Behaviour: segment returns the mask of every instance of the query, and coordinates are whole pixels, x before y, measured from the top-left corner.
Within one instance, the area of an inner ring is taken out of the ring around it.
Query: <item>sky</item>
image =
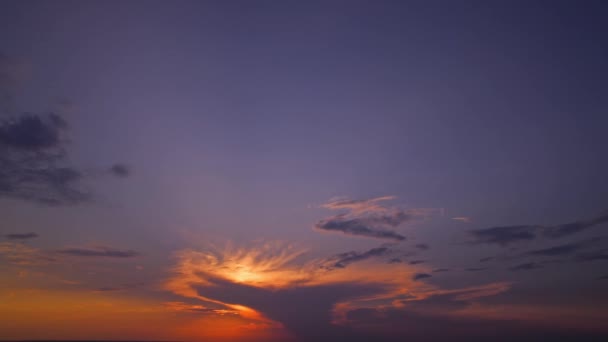
[[[0,5],[0,340],[343,341],[471,341],[604,340],[608,335],[608,157],[608,86],[607,3],[595,1],[6,1]]]

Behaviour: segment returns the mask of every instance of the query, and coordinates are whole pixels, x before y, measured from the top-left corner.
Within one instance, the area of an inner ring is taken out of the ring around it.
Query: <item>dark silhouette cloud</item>
[[[485,257],[480,259],[479,258],[479,262],[487,262],[492,260],[496,258],[494,257]]]
[[[339,232],[346,235],[370,238],[389,240],[399,242],[407,238],[394,229],[406,222],[419,217],[427,217],[438,211],[437,209],[427,208],[417,208],[407,209],[391,208],[380,205],[379,202],[395,199],[392,195],[364,200],[358,200],[342,199],[331,201],[321,206],[321,207],[332,210],[347,211],[319,221],[312,227],[318,231],[333,232]]]
[[[84,181],[88,174],[69,163],[68,152],[68,146],[70,142],[68,138],[69,124],[62,115],[54,112],[46,113],[20,113],[14,110],[11,98],[14,90],[13,69],[7,58],[0,54],[0,94],[3,98],[4,110],[0,115],[0,197],[24,200],[49,205],[77,204],[92,199],[91,193],[84,186]],[[128,168],[121,164],[116,164],[109,171],[118,176],[125,176],[129,173]]]
[[[538,226],[531,226],[524,225],[520,226],[506,226],[481,229],[469,231],[473,238],[473,243],[478,243],[497,244],[503,247],[516,242],[531,240],[535,239]]]
[[[98,247],[80,248],[68,248],[56,251],[56,253],[70,256],[81,257],[98,257],[121,258],[128,258],[135,257],[141,254],[137,252],[132,250],[123,250],[102,246],[96,246]]]
[[[603,214],[589,220],[584,220],[553,226],[529,225],[505,226],[472,230],[468,232],[472,237],[472,243],[476,243],[497,244],[504,247],[514,243],[525,241],[533,240],[540,237],[555,238],[559,238],[575,234],[601,224],[608,222],[608,212]]]
[[[422,250],[426,250],[430,249],[430,246],[428,244],[420,243],[421,244],[417,244],[414,246],[418,249]]]
[[[545,256],[558,256],[570,254],[580,250],[586,246],[580,243],[568,243],[570,244],[565,244],[557,246],[546,248],[534,250],[527,253],[528,255]]]
[[[446,268],[440,268],[432,270],[433,273],[444,272],[450,271],[450,269]]]
[[[215,286],[199,287],[195,290],[202,296],[213,298],[228,303],[237,303],[254,308],[262,313],[267,317],[281,323],[302,341],[327,341],[351,336],[348,329],[332,324],[332,309],[336,303],[351,299],[383,293],[387,290],[386,285],[378,284],[345,284],[323,285],[308,287],[299,287],[275,290],[266,289],[242,284],[238,284],[218,279],[209,279]]]
[[[118,177],[127,177],[130,175],[131,171],[129,167],[127,165],[123,164],[115,164],[110,167],[110,172],[114,175]]]
[[[543,266],[537,263],[533,262],[528,262],[526,263],[520,264],[509,268],[509,270],[514,271],[531,270],[536,269],[544,267]]]
[[[601,251],[588,252],[582,253],[577,255],[575,259],[577,261],[597,261],[608,260],[608,250],[599,250]]]
[[[371,258],[384,256],[389,254],[389,248],[385,247],[377,247],[364,252],[358,252],[354,251],[343,253],[338,254],[328,260],[331,264],[325,267],[327,269],[344,268],[350,264],[361,261],[366,260]]]
[[[555,226],[551,227],[546,227],[543,232],[543,235],[552,238],[558,238],[574,234],[580,232],[597,225],[608,222],[608,213],[605,213],[597,217],[589,220],[583,220]]]
[[[414,265],[423,263],[426,261],[424,260],[413,260],[409,262],[410,265]]]
[[[487,269],[487,268],[483,267],[485,268],[476,268],[472,267],[474,268],[467,268],[463,269],[466,271],[473,272],[483,271]]]
[[[35,238],[37,238],[39,235],[35,233],[31,232],[27,233],[15,233],[7,234],[4,236],[8,239],[13,240],[25,240]]]
[[[408,217],[402,212],[391,215],[381,215],[357,218],[347,218],[346,215],[337,215],[327,219],[322,220],[315,224],[314,228],[321,231],[340,232],[346,235],[365,237],[397,241],[404,241],[406,237],[386,227],[394,227],[405,221]]]
[[[412,278],[412,280],[416,280],[415,281],[423,279],[430,278],[432,277],[432,275],[425,273],[416,273]]]
[[[393,258],[388,261],[389,264],[402,263],[403,261],[401,259],[397,258]]]
[[[603,275],[605,276],[601,276],[597,278],[595,279],[597,280],[608,280],[608,275]]]

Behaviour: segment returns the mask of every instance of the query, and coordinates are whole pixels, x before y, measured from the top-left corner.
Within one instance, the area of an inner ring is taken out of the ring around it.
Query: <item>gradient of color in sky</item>
[[[598,340],[608,337],[608,180],[608,114],[608,6],[602,1],[3,1],[0,5],[0,216],[0,339],[112,339],[212,341],[365,341],[513,339]]]

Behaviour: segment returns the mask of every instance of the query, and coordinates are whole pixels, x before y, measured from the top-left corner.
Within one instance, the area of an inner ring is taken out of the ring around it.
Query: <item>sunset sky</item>
[[[183,341],[475,341],[603,340],[608,337],[608,2],[604,1],[232,1],[0,1],[0,340],[160,340]]]

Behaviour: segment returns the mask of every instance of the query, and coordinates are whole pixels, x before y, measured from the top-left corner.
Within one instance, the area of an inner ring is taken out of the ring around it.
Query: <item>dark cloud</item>
[[[571,254],[583,248],[584,248],[584,244],[576,243],[567,244],[546,248],[534,250],[527,253],[528,255],[545,256],[559,256],[564,255]]]
[[[403,261],[401,259],[397,258],[393,258],[388,261],[389,264],[402,263]]]
[[[601,251],[588,252],[582,253],[577,255],[575,259],[577,261],[597,261],[608,260],[608,250],[599,250]]]
[[[483,271],[487,269],[488,268],[466,268],[464,269],[465,271],[474,272]]]
[[[387,289],[386,285],[378,284],[343,284],[323,285],[308,287],[299,287],[274,290],[234,283],[218,279],[208,279],[214,286],[200,287],[196,288],[199,295],[229,303],[237,303],[254,308],[262,313],[267,317],[281,323],[302,341],[326,341],[335,340],[358,335],[351,335],[349,329],[332,324],[332,311],[335,304],[350,299],[385,293]]]
[[[544,267],[543,266],[537,263],[533,262],[528,262],[526,263],[520,264],[509,268],[509,270],[514,271],[531,270],[536,269]]]
[[[70,256],[81,257],[98,257],[121,258],[128,258],[135,257],[141,254],[137,252],[132,250],[123,250],[117,249],[101,246],[85,248],[68,248],[56,251],[56,253]]]
[[[420,243],[421,244],[416,244],[415,246],[417,249],[426,250],[430,249],[430,246],[428,244]]]
[[[0,116],[0,197],[24,200],[50,205],[76,204],[90,200],[92,196],[84,185],[84,180],[90,175],[69,163],[68,148],[70,142],[68,138],[69,124],[62,115],[54,112],[46,113],[20,113],[12,108],[11,92],[13,92],[18,75],[14,74],[14,68],[7,58],[0,54],[0,95],[5,98],[0,100],[6,103],[11,102],[11,106],[5,106],[4,111]],[[119,176],[128,176],[128,168],[120,164],[116,164],[109,172]]]
[[[365,217],[353,218],[349,218],[345,215],[338,215],[322,220],[315,224],[314,228],[321,231],[340,232],[346,235],[365,237],[397,241],[404,241],[406,237],[388,228],[389,227],[394,227],[407,220],[408,216],[404,212],[399,212],[394,214],[374,215]]]
[[[559,238],[575,234],[601,224],[608,222],[608,213],[603,213],[597,217],[587,220],[583,220],[552,226],[530,225],[506,226],[488,228],[472,230],[468,233],[472,236],[472,243],[476,243],[497,244],[503,247],[513,243],[532,240],[540,237],[555,238]]]
[[[35,238],[39,236],[38,234],[31,232],[29,233],[15,233],[7,234],[4,236],[8,239],[13,240],[25,240]]]
[[[476,243],[497,244],[504,247],[512,243],[523,241],[532,240],[536,238],[536,232],[539,227],[535,226],[521,225],[523,226],[504,226],[473,230],[469,232],[473,238],[472,243]]]
[[[574,234],[580,232],[597,225],[608,222],[608,212],[590,220],[583,220],[555,226],[551,227],[546,227],[543,232],[543,235],[552,238],[558,238]]]
[[[496,257],[486,257],[479,259],[479,262],[487,262],[492,260]]]
[[[131,171],[129,167],[127,165],[123,164],[115,164],[110,167],[110,171],[114,176],[121,177],[127,177],[130,175]]]
[[[444,272],[450,271],[450,269],[446,268],[440,268],[432,270],[433,273]]]
[[[413,260],[409,262],[410,265],[414,265],[423,263],[426,261],[424,260]]]
[[[595,279],[597,280],[608,280],[608,275],[603,275],[605,276],[601,276],[597,278]]]
[[[330,265],[324,268],[330,269],[339,268],[344,268],[350,264],[361,261],[376,257],[379,257],[387,255],[390,253],[389,248],[385,247],[377,247],[364,252],[359,252],[353,251],[339,254],[329,259]]]
[[[84,174],[79,170],[67,165],[66,142],[64,138],[68,126],[64,120],[58,115],[52,113],[45,115],[26,114],[11,117],[0,122],[0,197],[6,197],[33,201],[51,205],[77,203],[87,200],[90,196],[83,188],[81,182]]]
[[[430,278],[432,277],[432,275],[425,273],[416,273],[412,278],[412,280],[416,280],[415,281],[423,279]]]

